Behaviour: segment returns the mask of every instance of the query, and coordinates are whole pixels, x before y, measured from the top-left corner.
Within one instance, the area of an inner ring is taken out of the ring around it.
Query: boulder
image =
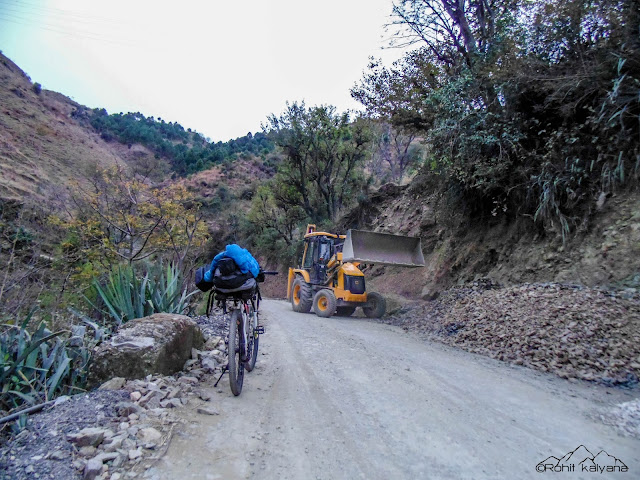
[[[162,434],[156,429],[152,427],[147,427],[149,428],[144,428],[140,429],[137,433],[137,437],[140,441],[140,442],[144,444],[149,443],[153,443],[157,442],[162,439]]]
[[[209,372],[214,372],[218,364],[218,363],[215,358],[207,356],[208,357],[203,357],[201,361],[201,364],[204,369]]]
[[[97,447],[103,440],[107,431],[107,430],[100,428],[87,427],[77,433],[71,434],[67,434],[67,439],[74,444],[79,448],[88,446]]]
[[[92,480],[96,478],[102,471],[103,462],[100,460],[95,458],[88,461],[85,467],[83,475],[83,480]]]
[[[132,320],[123,325],[112,338],[98,346],[94,352],[89,375],[89,383],[91,387],[99,385],[115,377],[121,377],[127,379],[139,379],[151,374],[171,375],[181,370],[186,362],[191,356],[192,348],[201,348],[203,344],[203,336],[197,324],[188,317],[181,315],[160,313],[146,317]]]
[[[101,385],[98,389],[101,390],[118,390],[123,388],[126,382],[126,379],[121,377],[116,377],[107,381]]]

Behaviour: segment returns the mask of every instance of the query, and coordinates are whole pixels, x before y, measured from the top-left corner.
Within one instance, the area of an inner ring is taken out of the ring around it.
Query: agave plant
[[[149,297],[148,301],[154,312],[179,313],[183,313],[186,309],[188,305],[188,300],[196,291],[187,294],[187,288],[183,284],[183,279],[177,266],[173,264],[169,263],[165,270],[161,263],[158,268],[159,274],[154,275],[154,281],[148,283],[149,289]],[[150,273],[147,273],[146,279]]]
[[[188,305],[188,300],[195,292],[188,293],[178,267],[170,263],[165,268],[161,263],[155,266],[147,266],[146,272],[142,278],[138,277],[133,267],[129,265],[120,265],[114,268],[109,275],[106,283],[102,284],[95,278],[93,284],[107,310],[117,327],[126,321],[162,312],[169,313],[183,313]]]
[[[93,284],[109,313],[118,327],[125,321],[146,316],[150,309],[147,305],[147,286],[148,278],[147,274],[141,282],[138,278],[132,266],[128,265],[118,265],[109,274],[106,284],[102,285],[97,279],[93,279]]]
[[[32,317],[30,313],[21,325],[1,325],[0,330],[0,403],[3,409],[12,409],[24,403],[33,404],[52,399],[59,395],[81,391],[86,382],[87,370],[90,354],[83,340],[73,342],[69,331],[62,330],[57,332],[51,332],[43,321],[32,334],[26,329]]]

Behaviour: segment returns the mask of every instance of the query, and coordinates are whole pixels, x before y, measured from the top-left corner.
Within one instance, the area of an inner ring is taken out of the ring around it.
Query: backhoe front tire
[[[380,294],[375,292],[367,293],[367,306],[362,307],[364,314],[369,318],[381,318],[385,314],[386,310],[386,302],[384,298]]]
[[[336,310],[337,301],[335,296],[331,290],[326,289],[322,289],[315,294],[313,301],[313,307],[314,311],[318,316],[327,318],[332,316]]]
[[[312,306],[313,300],[311,286],[304,281],[304,279],[299,276],[293,281],[291,299],[292,307],[295,312],[302,313],[306,313],[310,312]]]

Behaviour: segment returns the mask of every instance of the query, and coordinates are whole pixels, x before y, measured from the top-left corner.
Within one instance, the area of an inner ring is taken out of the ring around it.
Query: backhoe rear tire
[[[367,317],[372,318],[381,318],[385,314],[386,310],[386,302],[384,298],[379,293],[373,292],[367,293],[367,305],[369,306],[362,307],[364,313]]]
[[[312,290],[310,285],[306,283],[302,277],[299,276],[293,281],[291,298],[292,307],[295,312],[302,313],[306,313],[310,312],[313,303]]]
[[[313,301],[313,307],[314,311],[318,316],[327,318],[332,316],[336,310],[337,301],[335,296],[331,290],[326,289],[322,289],[315,294]]]

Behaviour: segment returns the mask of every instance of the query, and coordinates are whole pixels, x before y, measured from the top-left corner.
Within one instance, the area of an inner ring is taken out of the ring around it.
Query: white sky
[[[360,108],[348,91],[362,76],[370,56],[381,57],[389,64],[402,54],[397,50],[381,50],[387,45],[384,28],[392,8],[392,0],[246,0],[241,2],[212,0],[187,0],[169,2],[162,0],[0,0],[0,50],[46,89],[58,91],[89,107],[104,107],[111,113],[135,111],[194,129],[215,141],[224,141],[258,131],[269,114],[284,112],[286,102],[305,100],[307,105],[333,104],[341,111]]]

